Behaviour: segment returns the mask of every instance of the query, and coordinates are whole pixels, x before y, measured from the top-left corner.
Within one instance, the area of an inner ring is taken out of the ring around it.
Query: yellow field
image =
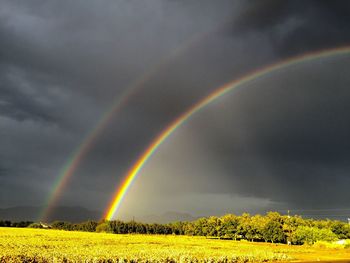
[[[55,230],[25,229],[15,228],[0,228],[0,262],[101,262],[259,262],[296,260],[339,259],[350,258],[350,249],[322,249],[313,247],[280,245],[261,243],[255,243],[223,240],[207,239],[203,237],[171,236],[145,235],[124,235],[78,232],[71,232]]]

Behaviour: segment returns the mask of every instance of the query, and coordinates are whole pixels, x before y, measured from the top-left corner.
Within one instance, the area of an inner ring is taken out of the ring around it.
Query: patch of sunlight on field
[[[316,248],[269,244],[209,239],[202,237],[150,235],[122,235],[98,233],[74,232],[55,230],[9,228],[0,228],[0,262],[63,262],[177,262],[251,262],[284,261],[298,258],[297,253],[308,255],[315,252]]]

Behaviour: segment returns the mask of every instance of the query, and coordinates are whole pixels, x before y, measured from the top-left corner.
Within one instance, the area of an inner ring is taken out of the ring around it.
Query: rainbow
[[[43,206],[43,208],[38,217],[38,221],[47,221],[52,210],[56,204],[63,191],[63,190],[83,159],[92,147],[97,138],[106,127],[111,120],[127,103],[130,97],[131,97],[148,81],[162,69],[172,60],[189,49],[197,43],[201,41],[212,33],[219,29],[227,23],[227,19],[221,23],[208,31],[196,34],[177,47],[167,56],[162,59],[154,66],[149,70],[148,70],[127,87],[125,92],[119,97],[115,99],[105,113],[90,132],[84,136],[79,146],[69,156],[68,160],[60,171],[55,181],[46,201]]]
[[[240,78],[226,84],[218,88],[203,99],[199,101],[168,125],[150,144],[135,163],[128,171],[126,175],[123,183],[117,190],[113,196],[113,198],[104,215],[105,220],[112,220],[112,219],[118,210],[129,188],[146,163],[152,156],[163,142],[178,128],[192,116],[206,106],[215,100],[223,96],[233,90],[251,81],[276,72],[277,71],[296,64],[317,59],[320,59],[332,56],[350,53],[350,46],[345,46],[332,49],[311,52],[284,60],[257,70]]]

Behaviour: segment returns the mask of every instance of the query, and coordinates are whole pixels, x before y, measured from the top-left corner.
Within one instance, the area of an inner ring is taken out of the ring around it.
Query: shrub
[[[73,225],[71,223],[62,221],[56,221],[52,223],[51,226],[53,229],[66,230],[73,230]]]
[[[301,226],[299,226],[295,232],[292,237],[292,242],[295,244],[313,244],[317,241],[332,241],[337,240],[337,236],[329,229],[319,229],[315,227]]]
[[[77,224],[74,225],[74,230],[89,232],[94,232],[96,231],[97,223],[93,221],[89,220],[91,221],[88,221]]]
[[[343,244],[338,244],[333,242],[321,241],[317,241],[312,245],[317,248],[328,249],[341,249],[345,247],[345,245]]]
[[[43,226],[39,223],[33,223],[29,225],[28,224],[28,228],[43,228]]]
[[[100,224],[96,227],[96,232],[103,232],[107,233],[109,232],[109,228],[107,223],[105,222],[104,222]]]

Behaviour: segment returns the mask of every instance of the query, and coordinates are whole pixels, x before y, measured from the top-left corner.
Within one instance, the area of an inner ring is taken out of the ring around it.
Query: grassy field
[[[350,258],[350,249],[301,246],[290,246],[278,244],[256,243],[223,240],[207,239],[203,237],[173,236],[143,235],[121,235],[97,233],[75,232],[70,232],[55,230],[25,229],[14,228],[0,228],[0,262],[251,262],[311,260],[343,259]]]

